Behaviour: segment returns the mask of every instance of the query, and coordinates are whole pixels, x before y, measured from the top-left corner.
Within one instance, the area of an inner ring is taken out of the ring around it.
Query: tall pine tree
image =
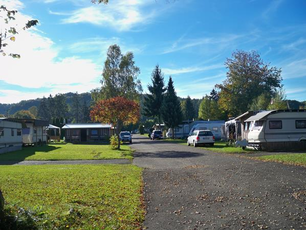
[[[164,79],[161,70],[158,65],[157,65],[153,71],[152,74],[152,85],[149,85],[148,88],[150,94],[147,95],[144,100],[144,106],[143,113],[145,116],[152,117],[157,117],[160,125],[161,121],[161,109],[163,101],[164,93],[167,90],[164,86]]]
[[[185,120],[189,120],[190,121],[197,117],[197,115],[196,115],[194,107],[190,97],[188,95],[187,99],[182,102],[182,109],[183,117]]]
[[[181,123],[182,119],[182,113],[180,103],[176,94],[173,83],[172,79],[170,76],[168,84],[167,91],[165,94],[161,110],[163,120],[166,125],[173,130],[172,134],[172,138],[174,138],[174,128],[178,126]]]

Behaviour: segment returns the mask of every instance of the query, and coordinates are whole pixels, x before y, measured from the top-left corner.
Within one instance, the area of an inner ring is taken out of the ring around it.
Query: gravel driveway
[[[275,163],[258,161],[226,154],[215,153],[196,148],[159,141],[152,141],[145,137],[134,135],[132,147],[136,150],[133,164],[145,168],[143,176],[145,186],[144,190],[147,209],[147,213],[143,228],[152,229],[306,229],[306,168]]]

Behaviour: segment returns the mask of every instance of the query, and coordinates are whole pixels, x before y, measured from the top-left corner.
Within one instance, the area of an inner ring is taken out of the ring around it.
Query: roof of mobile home
[[[246,122],[257,121],[262,119],[270,115],[271,118],[280,118],[278,119],[285,118],[305,118],[306,120],[306,110],[272,110],[268,111],[264,111],[257,113],[257,114],[250,117],[246,120],[244,121]]]
[[[93,123],[92,123],[90,124],[66,124],[66,125],[61,128],[63,129],[91,129],[112,128],[112,125],[110,124]]]

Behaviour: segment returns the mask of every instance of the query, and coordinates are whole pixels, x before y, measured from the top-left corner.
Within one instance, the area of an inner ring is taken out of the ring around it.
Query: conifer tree
[[[162,115],[163,120],[166,125],[173,130],[172,134],[172,138],[174,138],[174,128],[178,126],[181,123],[182,119],[182,113],[180,103],[176,94],[171,76],[169,79],[167,90],[164,97],[163,104],[161,109]]]
[[[192,102],[190,96],[188,96],[187,99],[182,102],[182,108],[183,118],[186,120],[193,120],[196,116],[194,107]]]
[[[157,65],[153,71],[152,74],[152,85],[149,85],[148,88],[150,94],[147,95],[144,100],[144,108],[143,113],[145,116],[152,117],[156,117],[158,118],[158,122],[161,123],[161,109],[163,101],[164,93],[167,90],[164,86],[164,79],[161,70],[158,65]]]

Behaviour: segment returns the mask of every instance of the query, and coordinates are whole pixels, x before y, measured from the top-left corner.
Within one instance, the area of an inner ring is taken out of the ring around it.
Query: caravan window
[[[295,123],[297,129],[305,129],[306,127],[306,120],[296,120]]]
[[[272,129],[282,129],[282,121],[280,120],[275,120],[273,121],[269,121],[269,128]]]
[[[23,128],[22,130],[22,134],[26,135],[30,134],[30,129],[28,128]]]
[[[249,129],[250,122],[245,122],[244,125],[244,130],[246,131],[250,130]]]
[[[261,129],[263,125],[263,121],[255,121],[254,125],[253,130],[261,130]]]
[[[0,129],[0,136],[4,136],[4,130],[2,129]]]
[[[11,129],[11,136],[14,136],[14,129]]]
[[[21,129],[17,129],[17,136],[21,136]]]
[[[91,130],[91,136],[97,136],[98,134],[98,130]]]

